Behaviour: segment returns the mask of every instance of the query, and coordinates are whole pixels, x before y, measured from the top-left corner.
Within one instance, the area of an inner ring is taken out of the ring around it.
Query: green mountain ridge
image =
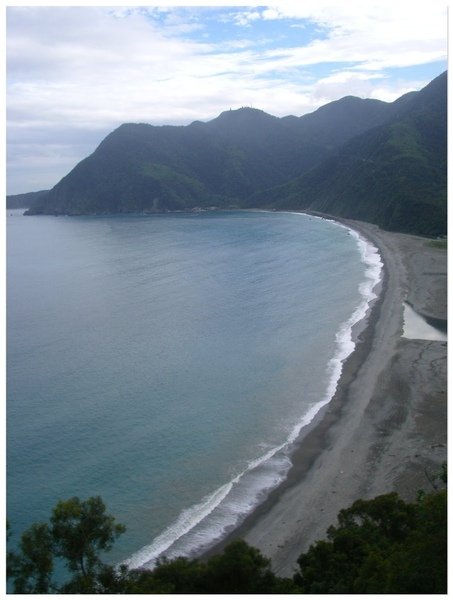
[[[373,128],[350,140],[337,153],[321,163],[309,172],[283,186],[255,194],[251,202],[252,206],[265,206],[275,208],[288,208],[321,212],[336,216],[373,222],[385,229],[433,236],[446,234],[447,220],[446,216],[447,204],[447,137],[446,74],[442,74],[407,102],[387,123]]]
[[[139,212],[163,212],[213,206],[219,207],[264,208],[314,210],[333,215],[370,221],[387,228],[429,235],[443,235],[446,224],[446,72],[419,92],[412,92],[391,103],[349,96],[328,104],[307,115],[279,118],[249,107],[224,112],[209,122],[196,121],[186,126],[155,126],[147,124],[123,124],[105,138],[92,155],[84,159],[50,191],[39,196],[26,214],[101,214]]]

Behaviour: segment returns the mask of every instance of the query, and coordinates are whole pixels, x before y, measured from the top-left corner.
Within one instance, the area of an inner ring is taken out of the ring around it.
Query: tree
[[[22,535],[20,545],[21,555],[10,552],[8,558],[9,573],[6,573],[15,580],[15,593],[48,593],[52,586],[51,579],[54,563],[53,563],[52,540],[51,534],[46,523],[35,523]]]
[[[65,560],[70,571],[86,577],[92,576],[102,563],[99,557],[100,551],[109,551],[116,538],[125,531],[125,526],[115,523],[115,518],[105,513],[105,505],[99,496],[90,498],[83,502],[77,497],[64,501],[59,501],[53,511],[51,520],[55,554]]]
[[[96,497],[83,501],[76,497],[58,503],[52,512],[50,523],[36,523],[23,534],[17,552],[7,552],[7,576],[13,579],[15,593],[43,593],[188,594],[209,594],[366,593],[445,593],[447,588],[447,498],[446,489],[429,494],[420,493],[416,502],[407,504],[395,493],[383,495],[371,500],[359,500],[338,514],[338,525],[328,528],[327,539],[316,542],[298,559],[299,571],[292,580],[276,576],[271,570],[271,562],[256,549],[239,540],[233,541],[222,553],[205,560],[180,557],[173,560],[161,559],[153,570],[130,570],[124,565],[117,567],[106,564],[101,560],[101,553],[109,551],[116,539],[126,529],[107,513],[102,498]],[[52,578],[57,560],[65,562],[70,579],[65,583],[57,585]],[[439,478],[446,483],[446,467]]]
[[[33,524],[22,536],[19,546],[20,554],[9,553],[10,575],[14,581],[14,589],[16,593],[47,593],[51,590],[78,593],[86,593],[96,591],[98,587],[98,576],[106,567],[100,557],[100,552],[109,551],[114,541],[125,529],[124,525],[116,524],[114,518],[106,513],[106,507],[100,497],[92,497],[85,501],[75,497],[68,500],[58,502],[53,510],[49,525],[45,523]],[[73,577],[69,583],[59,586],[52,580],[55,560],[62,558]]]
[[[297,589],[291,580],[277,577],[271,570],[271,561],[262,555],[259,550],[248,545],[245,541],[239,539],[230,543],[225,549],[223,553],[210,558],[207,564],[204,593],[244,594],[295,593]]]
[[[405,542],[395,549],[388,561],[388,582],[387,587],[394,593],[422,593],[426,594],[439,593],[446,593],[447,589],[447,493],[445,489],[436,493],[423,495],[416,504],[416,526],[409,533]]]
[[[304,593],[407,593],[446,593],[447,539],[447,512],[446,489],[432,494],[422,494],[415,503],[406,503],[394,493],[380,496],[372,500],[357,500],[350,508],[339,511],[338,526],[328,528],[327,540],[315,542],[298,560],[300,569],[293,579]]]

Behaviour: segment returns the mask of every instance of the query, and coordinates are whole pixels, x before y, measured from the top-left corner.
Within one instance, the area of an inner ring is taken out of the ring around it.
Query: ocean
[[[22,211],[7,211],[7,515],[15,537],[34,522],[47,520],[58,499],[101,495],[109,511],[128,528],[108,557],[112,563],[126,562],[131,567],[152,566],[157,557],[199,553],[239,523],[288,473],[292,447],[301,430],[332,397],[345,359],[355,347],[350,328],[365,316],[382,272],[378,251],[354,232],[334,222],[302,214],[249,211],[83,217],[22,216]]]

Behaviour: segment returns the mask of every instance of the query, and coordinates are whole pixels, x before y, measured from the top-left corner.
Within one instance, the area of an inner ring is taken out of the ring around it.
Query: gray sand
[[[373,225],[351,221],[344,222],[360,232],[379,248],[385,267],[385,276],[379,300],[369,316],[366,329],[360,334],[356,349],[346,363],[336,395],[325,412],[302,441],[293,458],[294,466],[286,482],[271,494],[270,498],[250,516],[232,537],[241,537],[271,558],[273,570],[281,576],[291,576],[296,568],[297,559],[315,540],[325,538],[326,528],[335,523],[338,512],[359,498],[369,498],[395,490],[406,499],[414,499],[418,489],[432,489],[429,479],[446,459],[447,427],[446,412],[447,342],[403,338],[403,304],[405,300],[419,313],[441,321],[446,319],[446,251],[430,247],[427,240],[413,236],[385,232]]]

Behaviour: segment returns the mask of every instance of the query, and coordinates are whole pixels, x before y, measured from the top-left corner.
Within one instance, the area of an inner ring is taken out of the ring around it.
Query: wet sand
[[[327,528],[335,523],[338,512],[359,498],[371,498],[394,490],[407,500],[414,499],[419,489],[433,490],[430,480],[447,458],[447,342],[403,338],[403,304],[406,300],[415,310],[439,326],[445,326],[447,317],[447,269],[446,250],[432,247],[426,239],[409,235],[384,232],[374,225],[344,220],[345,224],[358,231],[378,247],[384,263],[384,277],[379,297],[358,338],[356,349],[346,362],[334,399],[318,417],[299,444],[293,456],[293,466],[286,481],[271,493],[269,497],[222,545],[234,538],[241,537],[271,559],[273,571],[282,576],[291,576],[297,567],[297,558],[316,540],[325,538]]]

